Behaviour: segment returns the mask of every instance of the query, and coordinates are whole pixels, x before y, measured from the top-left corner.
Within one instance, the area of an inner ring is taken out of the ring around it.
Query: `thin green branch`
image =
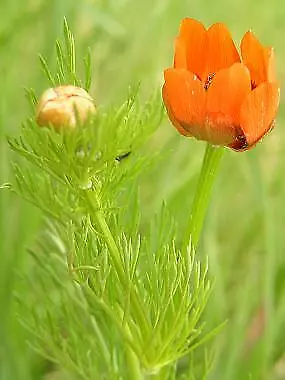
[[[99,200],[97,194],[93,191],[89,191],[87,196],[90,204],[93,210],[93,217],[95,224],[100,230],[109,249],[109,254],[116,271],[119,280],[123,288],[129,287],[130,285],[127,281],[122,264],[120,257],[120,252],[118,247],[106,221],[105,217],[101,209]],[[144,333],[148,333],[148,324],[146,320],[145,314],[141,304],[133,287],[131,285],[130,290],[130,295],[133,306],[135,310],[137,321],[141,328]],[[140,365],[137,357],[134,353],[129,344],[126,350],[128,362],[129,362],[129,369],[133,376],[132,378],[135,380],[140,379],[141,377]]]

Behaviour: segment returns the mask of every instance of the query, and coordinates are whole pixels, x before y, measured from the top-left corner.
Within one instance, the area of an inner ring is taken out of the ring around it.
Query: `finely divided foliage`
[[[23,300],[21,294],[17,294],[19,302],[19,318],[35,337],[30,343],[38,352],[67,370],[78,379],[136,379],[148,376],[166,378],[183,376],[183,366],[177,365],[178,359],[206,341],[213,332],[206,334],[201,317],[210,293],[211,285],[207,277],[207,266],[202,266],[196,259],[190,243],[181,251],[175,240],[175,225],[166,208],[162,207],[161,216],[149,225],[149,230],[140,234],[140,215],[137,186],[137,177],[156,157],[142,157],[140,148],[157,128],[163,116],[163,110],[160,99],[156,94],[142,106],[138,99],[138,88],[129,94],[127,101],[118,107],[98,108],[98,113],[72,132],[62,131],[58,133],[51,128],[38,128],[32,115],[23,125],[21,137],[8,139],[10,146],[23,159],[14,163],[15,183],[11,189],[41,209],[47,217],[46,227],[29,251],[34,259],[34,269],[32,278],[22,277],[23,287],[33,288],[33,299]],[[44,58],[40,58],[43,70],[51,86],[62,84],[72,84],[82,86],[89,90],[91,83],[91,62],[89,53],[84,62],[86,74],[83,82],[77,77],[74,39],[65,20],[64,25],[64,43],[56,41],[57,69],[53,74]],[[38,98],[31,89],[27,92],[33,111]],[[117,159],[126,154],[126,159]]]

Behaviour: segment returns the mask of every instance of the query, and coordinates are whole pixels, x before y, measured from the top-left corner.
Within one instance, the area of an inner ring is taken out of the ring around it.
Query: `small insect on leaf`
[[[115,160],[118,162],[120,162],[130,156],[131,152],[130,150],[129,152],[127,152],[121,155],[117,156]]]

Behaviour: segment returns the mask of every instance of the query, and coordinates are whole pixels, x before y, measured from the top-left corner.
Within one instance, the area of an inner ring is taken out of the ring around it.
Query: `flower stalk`
[[[198,244],[205,216],[208,206],[213,186],[218,170],[221,159],[224,152],[224,147],[216,147],[208,143],[206,147],[202,166],[196,190],[194,197],[189,221],[183,242],[184,242],[184,249],[188,246],[190,240],[194,248],[196,248]]]

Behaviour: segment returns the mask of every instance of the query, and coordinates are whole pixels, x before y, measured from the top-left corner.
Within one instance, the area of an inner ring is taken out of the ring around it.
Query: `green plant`
[[[34,119],[34,109],[38,98],[32,89],[26,92],[33,113],[23,125],[20,138],[9,138],[10,146],[23,160],[14,164],[15,183],[11,186],[12,190],[40,208],[47,217],[43,231],[29,251],[33,258],[32,276],[21,278],[23,289],[28,288],[33,296],[26,300],[17,292],[19,319],[35,338],[29,343],[47,359],[58,364],[75,377],[86,379],[98,378],[107,379],[177,378],[188,374],[194,378],[197,368],[186,358],[186,370],[179,360],[207,341],[216,331],[208,331],[202,316],[212,288],[207,272],[207,263],[201,264],[195,252],[212,184],[213,175],[223,151],[208,145],[191,217],[182,243],[176,239],[177,225],[165,206],[148,227],[142,230],[139,194],[139,176],[151,166],[159,155],[144,156],[143,145],[158,127],[164,114],[160,96],[156,94],[143,104],[139,99],[137,86],[121,106],[99,107],[97,114],[73,131],[56,132],[53,128],[39,128]],[[40,58],[43,70],[51,86],[73,84],[89,90],[91,82],[91,62],[89,53],[85,61],[85,80],[80,80],[77,75],[74,38],[65,20],[64,25],[64,43],[56,41],[57,71],[52,73],[45,59]],[[208,371],[209,361],[205,360],[204,374]]]

